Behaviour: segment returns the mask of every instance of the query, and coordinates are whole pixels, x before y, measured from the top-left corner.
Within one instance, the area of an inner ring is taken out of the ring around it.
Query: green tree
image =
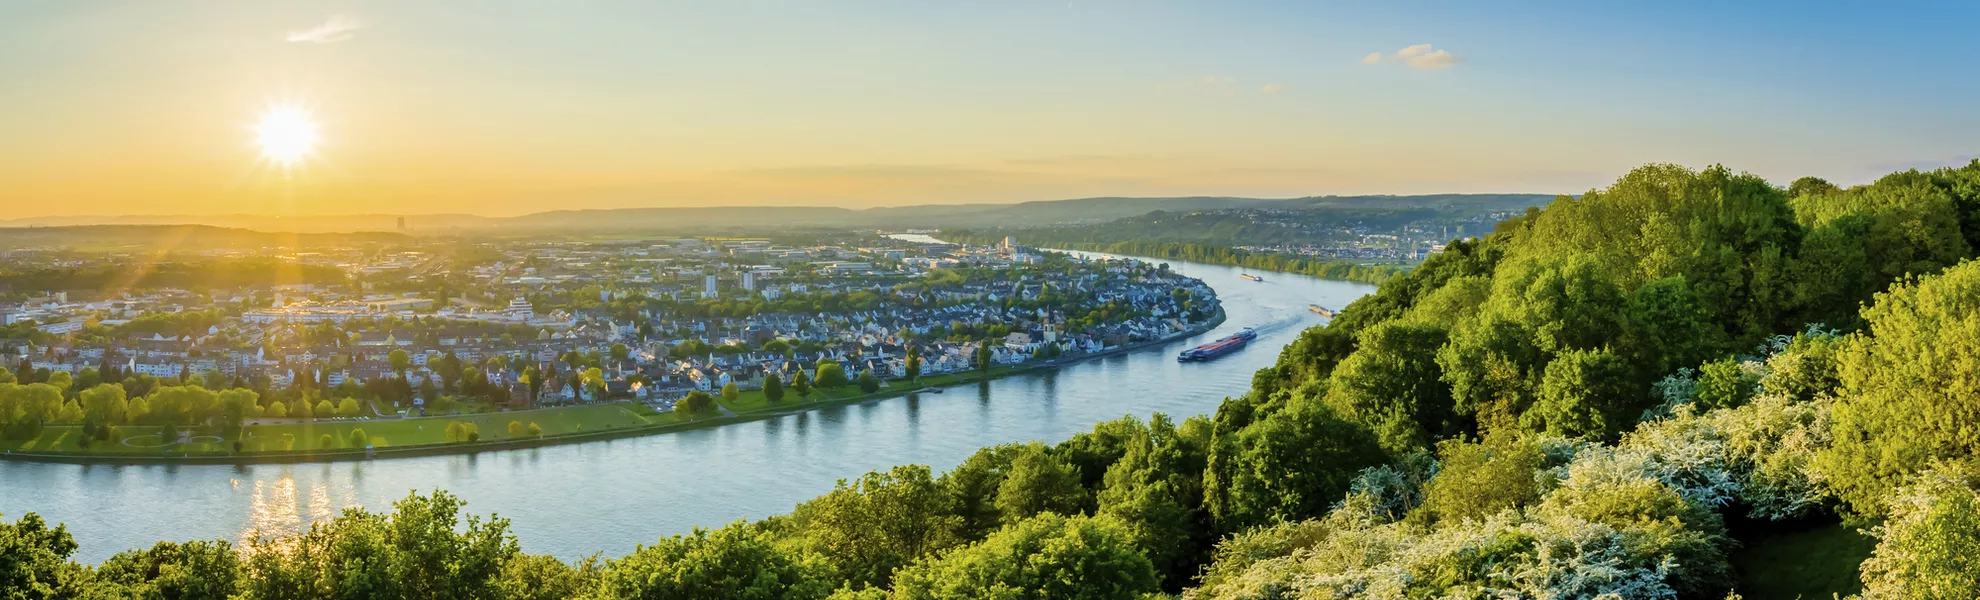
[[[60,525],[50,528],[38,514],[29,513],[12,523],[0,521],[0,590],[6,591],[10,598],[33,600],[81,597],[81,592],[86,583],[87,572],[67,559],[79,548],[65,527]]]
[[[1462,431],[1462,424],[1454,410],[1449,386],[1441,381],[1443,371],[1436,361],[1436,351],[1447,342],[1447,328],[1429,323],[1386,322],[1366,329],[1359,336],[1359,349],[1335,368],[1325,401],[1343,416],[1364,424],[1377,434],[1385,449],[1396,454],[1426,447],[1434,440]]]
[[[465,503],[447,492],[437,491],[429,496],[413,494],[395,503],[391,513],[374,513],[351,507],[331,521],[314,524],[308,531],[292,538],[251,540],[246,566],[245,595],[250,598],[497,598],[504,565],[519,554],[507,520],[460,515]]]
[[[1410,516],[1416,520],[1431,522],[1445,521],[1482,520],[1507,509],[1524,508],[1536,505],[1546,489],[1539,477],[1546,458],[1540,447],[1531,439],[1503,432],[1482,443],[1453,439],[1439,443],[1439,461],[1436,475],[1424,485],[1423,504]]]
[[[1608,350],[1574,350],[1563,351],[1544,367],[1539,394],[1532,407],[1521,416],[1521,425],[1527,431],[1542,431],[1562,436],[1612,442],[1633,424],[1642,410],[1641,392],[1634,382],[1634,376],[1626,361]]]
[[[769,402],[774,403],[780,402],[784,396],[784,388],[780,377],[773,373],[765,376],[762,390],[764,395]]]
[[[812,390],[810,381],[806,373],[801,369],[793,376],[792,386],[792,390],[798,394],[801,399],[808,396]]]
[[[1045,598],[1071,600],[1130,600],[1157,591],[1157,580],[1152,564],[1136,548],[1120,525],[1104,518],[1069,517],[1048,513],[1014,524],[983,541],[904,568],[895,577],[894,597],[898,600],[1000,598]]]
[[[370,444],[370,438],[362,428],[354,428],[349,435],[350,448],[364,448]]]
[[[126,422],[129,406],[123,387],[117,384],[99,384],[81,391],[79,396],[87,421],[98,426],[120,425]]]
[[[346,418],[353,418],[359,416],[363,410],[356,399],[351,398],[343,398],[334,410],[334,414],[339,417]]]
[[[1125,443],[1126,453],[1105,470],[1104,486],[1097,497],[1097,514],[1117,520],[1137,546],[1147,555],[1168,590],[1176,591],[1193,578],[1203,548],[1207,547],[1208,532],[1203,525],[1201,475],[1206,462],[1211,430],[1208,422],[1198,417],[1176,428],[1165,415],[1157,413]]]
[[[528,423],[528,434],[534,437],[539,437],[543,435],[543,431],[540,425],[534,422]]]
[[[607,562],[600,575],[600,592],[604,597],[629,599],[750,598],[763,599],[823,597],[831,589],[823,583],[811,580],[803,566],[775,548],[772,541],[746,524],[740,522],[711,532],[697,527],[691,534],[664,538],[652,545],[642,546],[629,555]]]
[[[629,349],[625,344],[619,343],[614,343],[609,350],[609,356],[615,361],[623,361],[628,359],[630,355]]]
[[[397,377],[403,380],[407,371],[411,364],[411,358],[405,350],[401,349],[395,349],[387,354],[387,361]]]
[[[740,396],[740,390],[736,383],[732,381],[723,385],[720,391],[722,398],[727,401],[733,402]]]
[[[1376,437],[1364,427],[1344,419],[1322,403],[1303,400],[1246,425],[1214,443],[1205,472],[1205,507],[1222,532],[1317,516],[1345,494],[1352,479],[1363,469],[1386,461]]]
[[[520,437],[524,432],[524,425],[519,421],[511,421],[507,426],[507,432],[510,437]]]
[[[822,389],[835,389],[848,385],[850,381],[842,365],[835,361],[821,359],[816,365],[815,386]]]
[[[708,393],[698,390],[689,392],[678,404],[677,408],[693,417],[712,411],[715,405],[713,399]]]
[[[1972,424],[1980,422],[1980,380],[1969,376],[1980,360],[1980,286],[1980,262],[1968,262],[1939,274],[1894,287],[1863,312],[1870,331],[1854,336],[1838,360],[1843,392],[1832,411],[1834,443],[1818,460],[1833,489],[1852,511],[1865,516],[1882,516],[1887,510],[1883,500],[1909,477],[1927,468],[1934,460],[1955,460],[1980,455],[1980,436],[1973,435]]]
[[[1745,371],[1738,360],[1730,358],[1705,363],[1699,368],[1695,390],[1696,399],[1701,409],[1731,408],[1744,405],[1754,395],[1758,379]]]
[[[861,371],[856,380],[858,388],[864,393],[872,394],[878,391],[881,384],[879,378],[875,376],[871,369],[867,369]]]
[[[912,382],[918,382],[922,369],[922,354],[919,345],[911,345],[907,352],[905,360],[905,378]]]
[[[940,477],[938,482],[955,504],[953,510],[962,519],[960,534],[964,539],[979,540],[1003,525],[996,505],[997,493],[1016,453],[1023,447],[1018,444],[1004,444],[980,449],[958,466]]]
[[[233,388],[223,391],[218,394],[219,409],[225,426],[231,429],[239,428],[245,418],[261,416],[261,408],[259,404],[259,395],[248,389]]]
[[[596,367],[585,369],[581,374],[580,378],[586,392],[586,399],[593,401],[602,400],[606,389],[605,378],[601,369]]]
[[[1012,458],[1011,464],[998,486],[995,504],[1004,523],[1013,523],[1041,513],[1077,514],[1087,507],[1091,499],[1089,493],[1081,484],[1080,474],[1077,468],[1052,455],[1050,450],[1036,441],[1021,447]]]
[[[95,571],[98,592],[108,596],[128,598],[211,598],[216,599],[234,597],[242,576],[242,565],[239,551],[225,540],[180,542],[160,542],[147,549],[120,552],[99,565]]]
[[[1980,472],[1970,464],[1947,463],[1923,473],[1913,484],[1899,490],[1889,509],[1889,517],[1877,531],[1880,538],[1872,557],[1863,562],[1861,576],[1867,598],[1980,598],[1980,580],[1973,575],[1980,572],[1980,558],[1973,550],[1980,547]]]
[[[798,505],[789,517],[804,546],[829,565],[837,578],[855,587],[886,587],[896,569],[961,542],[958,533],[963,520],[954,514],[951,499],[931,476],[928,467],[920,465],[902,465],[885,472],[871,472],[851,483],[841,479],[832,492]]]

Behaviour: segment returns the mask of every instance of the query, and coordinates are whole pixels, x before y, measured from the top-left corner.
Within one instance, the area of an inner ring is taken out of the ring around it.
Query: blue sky
[[[1970,76],[1980,45],[1964,41],[1980,10],[1960,3],[1260,2],[742,2],[217,2],[0,3],[0,158],[1,194],[48,200],[33,210],[85,213],[133,212],[170,202],[192,212],[357,212],[414,207],[504,215],[554,207],[731,204],[883,205],[1014,201],[1098,195],[1576,192],[1603,185],[1641,163],[1722,164],[1782,182],[1807,174],[1858,184],[1889,170],[1960,163],[1980,153],[1980,83]],[[250,143],[255,117],[273,103],[303,106],[320,122],[322,143],[306,165],[272,174]]]

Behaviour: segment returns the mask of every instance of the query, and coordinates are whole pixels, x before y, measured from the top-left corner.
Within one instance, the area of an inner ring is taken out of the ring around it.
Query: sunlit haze
[[[318,127],[306,110],[293,106],[274,106],[262,115],[255,128],[255,137],[264,157],[285,168],[293,167],[313,152],[318,140]]]
[[[1093,196],[1228,195],[1278,197],[1349,193],[1582,192],[1642,163],[1722,164],[1781,182],[1806,174],[1854,184],[1895,169],[1963,163],[1980,137],[1980,81],[1964,76],[1980,53],[1966,38],[1978,14],[1965,2],[1883,11],[1810,3],[1577,3],[1081,2],[230,2],[10,3],[0,27],[0,191],[13,217],[62,214],[463,212],[504,216],[558,208],[733,205],[887,205],[1020,201]]]

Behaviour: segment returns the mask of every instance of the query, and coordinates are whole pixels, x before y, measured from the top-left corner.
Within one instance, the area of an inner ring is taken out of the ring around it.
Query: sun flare
[[[285,167],[292,166],[311,154],[319,139],[317,125],[306,110],[293,106],[275,106],[264,112],[255,128],[256,139],[264,157]]]

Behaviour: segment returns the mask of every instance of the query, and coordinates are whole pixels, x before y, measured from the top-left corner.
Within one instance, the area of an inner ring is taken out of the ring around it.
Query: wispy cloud
[[[1261,86],[1260,91],[1266,94],[1274,94],[1282,91],[1285,89],[1285,85],[1280,83],[1268,83]]]
[[[313,28],[305,30],[291,31],[284,36],[284,40],[290,42],[316,43],[321,44],[339,42],[351,39],[363,25],[360,21],[346,15],[333,15],[326,22]]]
[[[1361,59],[1361,63],[1367,65],[1375,65],[1387,60],[1399,61],[1412,68],[1431,70],[1448,69],[1464,61],[1464,57],[1444,49],[1437,49],[1431,44],[1418,44],[1405,47],[1387,56],[1380,52],[1368,54]]]

